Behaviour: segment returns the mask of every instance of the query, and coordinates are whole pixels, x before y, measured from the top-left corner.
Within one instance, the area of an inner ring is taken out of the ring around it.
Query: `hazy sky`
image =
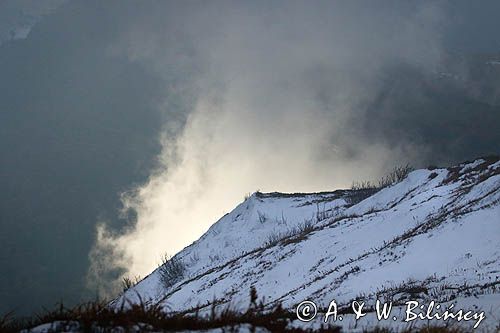
[[[418,167],[434,164],[446,164],[498,152],[500,140],[500,68],[485,63],[500,58],[500,24],[495,14],[500,11],[499,2],[355,1],[350,2],[248,1],[178,2],[156,1],[67,1],[8,1],[0,3],[0,242],[5,246],[0,253],[0,312],[14,309],[22,314],[63,299],[71,302],[98,295],[111,295],[120,276],[150,273],[165,251],[172,254],[199,237],[209,226],[243,199],[244,194],[256,190],[298,192],[328,190],[349,186],[355,179],[375,179],[394,164],[411,163]]]

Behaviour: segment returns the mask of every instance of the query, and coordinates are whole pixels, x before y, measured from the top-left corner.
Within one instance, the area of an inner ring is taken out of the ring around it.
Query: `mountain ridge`
[[[490,320],[500,315],[498,307],[500,295],[498,291],[500,248],[500,162],[498,157],[486,157],[462,163],[453,167],[415,170],[399,182],[368,194],[358,202],[351,197],[363,190],[341,190],[308,194],[254,193],[232,211],[213,224],[202,237],[173,257],[182,263],[184,270],[178,280],[166,286],[161,280],[161,266],[113,302],[114,306],[129,302],[145,301],[151,304],[161,304],[165,310],[174,313],[208,313],[214,306],[219,309],[230,306],[243,312],[251,302],[248,290],[255,287],[266,310],[280,305],[293,310],[300,301],[313,298],[321,310],[325,308],[333,298],[344,308],[355,299],[363,298],[371,307],[379,299],[391,300],[400,305],[410,299],[488,308]],[[343,322],[344,329],[354,325],[352,318]],[[389,321],[390,326],[404,327],[405,323]],[[368,326],[378,324],[375,320],[366,320]]]

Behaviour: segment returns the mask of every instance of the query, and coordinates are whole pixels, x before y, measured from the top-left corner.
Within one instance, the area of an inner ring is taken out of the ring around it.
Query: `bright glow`
[[[105,227],[101,225],[98,241],[91,255],[94,274],[99,275],[102,267],[108,267],[110,255],[116,265],[126,267],[130,273],[145,275],[155,268],[163,252],[173,254],[197,239],[209,226],[243,199],[244,194],[258,189],[264,191],[307,192],[349,187],[354,179],[374,178],[396,162],[413,160],[414,147],[389,146],[365,140],[360,128],[353,126],[364,110],[362,106],[374,96],[377,88],[373,83],[377,72],[388,61],[398,60],[421,64],[431,64],[438,57],[439,49],[432,33],[435,13],[427,8],[413,13],[401,22],[401,29],[375,45],[367,31],[385,34],[394,23],[362,8],[331,11],[313,10],[306,5],[271,11],[269,15],[250,15],[253,9],[232,7],[219,13],[220,8],[209,8],[189,19],[183,16],[190,24],[183,33],[193,37],[197,58],[202,60],[204,70],[187,88],[195,91],[195,106],[179,135],[164,134],[162,140],[161,167],[152,174],[148,182],[124,198],[125,207],[136,211],[138,216],[137,227],[122,235],[116,236],[105,232]],[[189,67],[182,58],[177,65],[169,53],[173,46],[162,44],[146,26],[139,28],[149,32],[147,41],[135,38],[113,46],[113,53],[125,49],[134,61],[141,61],[160,71],[171,66]],[[427,44],[430,52],[423,58],[411,44],[417,41]],[[214,12],[218,12],[216,25],[209,23]]]

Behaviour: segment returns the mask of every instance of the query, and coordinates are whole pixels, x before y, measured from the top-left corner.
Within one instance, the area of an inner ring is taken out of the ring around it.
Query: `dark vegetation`
[[[133,278],[131,278],[128,276],[124,277],[123,276],[121,283],[122,281],[122,288],[123,292],[127,291],[129,289],[134,286],[139,282],[141,281],[141,277],[140,276],[136,276]]]
[[[303,198],[304,196],[311,195],[311,196],[320,195],[326,196],[337,197],[344,191],[341,190],[338,190],[334,191],[315,192],[301,193],[303,192],[289,193],[276,192],[264,193],[259,191],[255,192],[256,197],[260,199],[261,198],[295,198],[293,197],[299,198]]]
[[[479,172],[483,173],[479,179],[479,183],[480,182],[500,172],[498,168],[494,169],[489,169],[489,166],[499,161],[500,160],[500,156],[496,155],[491,155],[480,158],[484,161],[475,167],[469,170],[468,174]],[[464,174],[461,173],[462,167],[461,165],[447,168],[449,173],[446,179],[445,178],[441,184],[446,185],[456,181]],[[468,164],[474,161],[466,161],[461,164]]]
[[[268,238],[264,245],[265,247],[269,247],[274,246],[281,242],[282,245],[285,245],[299,242],[305,239],[309,233],[310,233],[315,229],[314,225],[311,220],[307,220],[294,227],[289,229],[285,232],[281,233],[271,233]]]
[[[168,288],[172,286],[183,278],[185,273],[186,268],[184,263],[177,257],[169,257],[166,253],[162,258],[162,262],[158,268],[160,276],[161,281],[164,287]]]
[[[34,327],[43,323],[54,323],[51,332],[119,332],[122,327],[124,331],[143,332],[157,332],[190,330],[194,331],[213,328],[234,328],[240,325],[247,324],[253,327],[263,327],[273,332],[303,332],[303,330],[285,329],[290,315],[279,307],[269,313],[259,313],[257,309],[252,306],[244,313],[236,312],[228,308],[216,314],[215,308],[208,316],[202,316],[197,314],[193,316],[173,315],[166,314],[160,305],[130,304],[114,310],[101,302],[94,302],[85,304],[72,309],[66,308],[61,304],[56,310],[47,312],[33,319],[10,321],[7,317],[0,321],[0,332],[18,332],[23,329]],[[323,330],[319,332],[327,332]]]
[[[353,182],[351,189],[354,190],[379,189],[382,189],[404,180],[410,172],[415,169],[408,164],[402,166],[397,166],[392,169],[389,173],[379,179],[378,182],[365,181]]]
[[[402,166],[397,166],[392,169],[389,173],[382,177],[376,182],[368,181],[356,181],[352,183],[351,190],[347,198],[350,205],[356,204],[369,197],[382,189],[402,181],[407,177],[410,172],[415,169],[408,164]]]
[[[53,323],[50,332],[97,332],[102,333],[106,332],[129,331],[137,332],[194,331],[209,329],[221,328],[225,331],[236,332],[241,325],[248,325],[253,328],[264,328],[272,332],[308,332],[301,329],[287,328],[288,323],[295,318],[293,313],[286,311],[279,305],[270,311],[264,311],[263,302],[257,302],[258,296],[255,288],[250,289],[250,304],[246,312],[237,312],[228,307],[221,311],[216,311],[216,303],[213,303],[209,314],[203,315],[196,313],[191,315],[179,314],[168,314],[160,304],[154,304],[148,305],[141,300],[139,295],[140,304],[123,304],[117,308],[110,307],[107,302],[93,302],[84,304],[74,308],[66,308],[61,304],[54,311],[48,311],[31,319],[23,320],[10,320],[9,314],[0,319],[0,332],[18,332],[24,329],[32,328],[45,323]],[[315,332],[341,332],[337,327],[331,327],[327,330],[323,328]]]
[[[47,332],[55,333],[60,332],[90,332],[94,333],[123,332],[156,332],[199,331],[209,329],[222,329],[222,332],[238,332],[241,327],[249,328],[254,332],[256,328],[265,329],[270,332],[289,332],[293,333],[310,332],[322,332],[342,333],[341,327],[323,324],[317,330],[288,327],[290,322],[296,320],[295,314],[282,308],[280,304],[270,311],[264,311],[264,302],[258,302],[257,291],[252,287],[250,291],[250,303],[248,309],[244,312],[240,312],[227,308],[221,311],[216,311],[215,302],[207,316],[196,313],[192,315],[178,314],[168,314],[159,303],[148,305],[141,301],[139,304],[129,304],[116,308],[110,307],[107,302],[90,302],[71,308],[59,304],[55,310],[45,312],[30,319],[11,319],[10,314],[0,318],[0,332],[5,333],[18,332],[23,331],[28,333],[30,329],[43,324],[52,324]],[[404,332],[425,333],[461,333],[466,331],[462,329],[446,327],[427,327],[419,329],[412,329]],[[384,328],[376,328],[370,331],[366,330],[363,332],[393,332]]]

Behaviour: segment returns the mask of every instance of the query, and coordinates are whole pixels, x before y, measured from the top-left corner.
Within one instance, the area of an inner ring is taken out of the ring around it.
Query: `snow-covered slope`
[[[212,226],[200,239],[177,254],[175,258],[185,266],[184,276],[168,288],[162,283],[158,269],[117,299],[113,304],[121,304],[126,299],[131,302],[144,301],[164,304],[166,310],[175,312],[206,311],[215,302],[219,308],[230,307],[243,310],[249,306],[249,289],[254,286],[267,309],[281,303],[285,309],[294,310],[297,304],[305,300],[312,300],[321,308],[327,308],[331,300],[335,299],[341,308],[356,299],[361,299],[372,305],[377,299],[394,301],[396,305],[408,300],[432,301],[485,310],[486,318],[481,327],[494,327],[500,318],[499,270],[500,266],[500,161],[496,158],[485,158],[450,168],[422,169],[411,172],[403,181],[383,189],[369,196],[358,191],[342,190],[326,193],[305,194],[255,193]],[[405,323],[390,320],[385,324],[395,327],[404,327]],[[335,324],[353,328],[353,318]],[[381,324],[367,317],[363,324],[367,326]]]

